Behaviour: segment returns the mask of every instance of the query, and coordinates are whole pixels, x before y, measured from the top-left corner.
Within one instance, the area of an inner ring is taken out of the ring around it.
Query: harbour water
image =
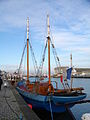
[[[90,103],[83,103],[85,104],[81,104],[75,105],[75,106],[71,108],[71,110],[73,114],[76,119],[77,120],[81,120],[82,115],[86,113],[90,113]],[[87,79],[81,78],[73,78],[73,87],[82,87],[86,90],[82,91],[88,94],[87,95],[86,99],[89,99],[90,101],[90,79],[88,78],[89,79],[85,78]],[[71,120],[68,113],[60,113],[61,118],[60,116],[58,120],[66,120],[66,119],[68,115],[68,120]],[[60,78],[52,78],[52,81],[57,81],[58,83],[58,87],[62,88],[62,85],[60,83]],[[55,86],[54,82],[53,85]],[[49,118],[48,120],[50,120]],[[70,84],[70,81],[69,82]],[[56,116],[57,118],[57,115]]]
[[[86,113],[90,113],[90,103],[86,103],[84,104],[80,104],[76,105],[72,108],[71,109],[71,110],[74,115],[76,119],[77,120],[81,120],[81,116]],[[87,95],[86,99],[90,100],[90,77],[89,79],[79,78],[74,78],[73,82],[73,86],[77,87],[81,86],[79,87],[84,87],[85,90],[83,91],[88,94]]]
[[[79,104],[72,107],[71,110],[73,114],[76,119],[77,120],[81,120],[82,115],[86,113],[90,113],[90,103],[86,103],[82,104]],[[86,99],[89,99],[90,101],[90,79],[78,78],[73,78],[73,87],[83,87],[84,89],[83,93],[84,92],[88,94],[87,95]],[[63,118],[63,120],[66,120],[66,118]],[[59,80],[58,79],[58,81],[59,81]],[[69,80],[69,82],[70,82],[70,81]]]

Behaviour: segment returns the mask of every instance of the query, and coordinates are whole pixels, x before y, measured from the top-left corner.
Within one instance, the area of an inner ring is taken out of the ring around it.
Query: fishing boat
[[[17,83],[17,87],[16,88],[17,90],[28,104],[31,104],[33,109],[37,109],[39,110],[41,109],[54,112],[65,112],[66,110],[65,104],[70,103],[68,102],[73,102],[77,101],[82,100],[86,97],[86,93],[84,93],[81,91],[85,89],[81,88],[70,88],[67,83],[68,76],[62,83],[61,81],[61,83],[63,87],[63,89],[61,89],[57,88],[57,83],[55,80],[56,84],[56,88],[54,88],[52,83],[51,80],[51,74],[50,70],[51,72],[50,63],[50,45],[51,41],[50,34],[49,15],[47,17],[47,21],[48,25],[47,23],[48,33],[47,42],[46,46],[48,47],[48,81],[45,81],[43,82],[39,80],[35,80],[35,82],[31,82],[29,79],[29,19],[27,19],[27,39],[26,41],[27,45],[26,43],[27,49],[27,80],[23,80],[23,79]],[[69,78],[70,76],[70,75],[72,68],[69,71],[68,69],[69,73]],[[69,109],[70,108],[74,105],[69,105]],[[56,55],[56,57],[59,62],[59,59]],[[54,45],[52,43],[52,45],[54,49]],[[62,73],[61,75],[61,80],[62,78]],[[64,83],[65,81],[65,85]],[[55,51],[54,52],[55,54]]]

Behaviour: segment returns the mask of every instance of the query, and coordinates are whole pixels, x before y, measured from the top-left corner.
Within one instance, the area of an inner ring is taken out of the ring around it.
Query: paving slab
[[[15,87],[11,86],[10,83],[8,83],[8,87],[4,87],[2,84],[2,88],[0,92],[0,120],[40,120],[37,116],[28,106],[24,100],[19,94],[16,90]]]

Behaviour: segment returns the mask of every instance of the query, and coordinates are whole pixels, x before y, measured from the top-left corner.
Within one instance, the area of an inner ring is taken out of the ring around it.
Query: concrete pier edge
[[[24,115],[25,119],[28,120],[40,120],[40,119],[35,113],[31,108],[30,110],[30,108],[21,96],[17,91],[16,88],[9,83],[10,85],[11,91],[12,89],[13,94],[15,97],[18,104],[20,108],[20,109]]]

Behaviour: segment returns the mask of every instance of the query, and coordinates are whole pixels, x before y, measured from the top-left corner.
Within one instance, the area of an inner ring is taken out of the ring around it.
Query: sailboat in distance
[[[48,33],[47,42],[46,46],[48,47],[48,81],[41,82],[40,80],[35,80],[35,82],[31,82],[29,79],[29,17],[27,20],[27,80],[22,80],[19,82],[18,83],[16,88],[17,90],[23,97],[27,103],[32,105],[32,108],[40,110],[38,109],[48,110],[46,111],[51,111],[51,107],[52,108],[52,112],[64,112],[66,111],[65,104],[70,102],[74,102],[84,99],[86,97],[86,93],[83,93],[82,90],[84,89],[80,88],[69,88],[68,86],[68,88],[64,85],[65,84],[61,82],[63,86],[63,89],[60,89],[56,87],[57,88],[54,88],[51,81],[50,64],[50,42],[51,44],[50,32],[49,15],[47,17],[47,23]],[[70,69],[68,74],[69,74],[69,77],[66,78],[70,78],[70,74],[72,69]],[[70,105],[69,108],[73,106],[74,105]],[[67,82],[67,80],[64,81]]]

